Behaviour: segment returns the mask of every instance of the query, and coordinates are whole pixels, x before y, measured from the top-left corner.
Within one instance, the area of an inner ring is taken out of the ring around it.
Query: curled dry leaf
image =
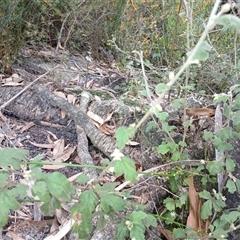
[[[161,226],[158,227],[160,231],[167,239],[168,240],[173,240],[173,236],[171,232],[165,229]]]
[[[63,162],[67,161],[76,149],[76,146],[72,147],[66,146],[65,148],[65,143],[64,139],[58,139],[51,145],[55,146],[53,147],[52,156],[52,160],[56,162]],[[60,169],[65,167],[66,166],[58,165],[44,165],[43,164],[42,169],[55,170]]]
[[[128,141],[126,144],[126,145],[131,146],[138,146],[140,143],[133,141]]]
[[[116,130],[115,126],[111,126],[106,123],[102,124],[104,125],[101,125],[98,127],[100,131],[107,135],[113,136]]]
[[[87,114],[93,121],[100,125],[102,125],[104,123],[104,119],[99,116],[91,111],[88,111]]]
[[[32,127],[36,125],[35,124],[34,122],[28,122],[23,126],[22,127],[20,132],[22,133],[28,130]]]
[[[66,224],[62,224],[60,229],[58,233],[56,235],[52,234],[45,238],[44,240],[59,240],[63,238],[72,228],[73,224],[74,226],[75,221],[72,219],[71,219],[66,222],[64,223]]]
[[[64,152],[65,142],[63,138],[59,139],[54,142],[54,147],[52,153],[54,158],[56,155],[62,154]]]
[[[189,116],[206,116],[213,117],[215,114],[215,109],[207,108],[189,108],[187,109],[186,110],[186,114]]]
[[[72,147],[70,147],[64,150],[65,151],[61,153],[54,156],[53,160],[57,162],[64,162],[68,160],[72,154],[76,149],[76,146]]]
[[[54,144],[45,144],[37,143],[29,141],[29,143],[33,145],[34,146],[41,148],[52,149],[54,146]]]
[[[201,219],[200,214],[201,207],[203,203],[203,200],[200,198],[199,197],[194,186],[194,182],[193,173],[192,173],[189,178],[189,196],[190,208],[189,215],[187,219],[187,226],[193,228],[195,231],[199,236],[203,236],[207,234],[208,222],[205,222]]]
[[[67,97],[68,102],[71,104],[75,105],[77,97],[76,96],[72,94],[68,94]]]

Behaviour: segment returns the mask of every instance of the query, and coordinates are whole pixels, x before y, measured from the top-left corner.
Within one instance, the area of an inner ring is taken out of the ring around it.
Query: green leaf
[[[228,101],[229,100],[229,96],[228,95],[224,93],[219,93],[221,94],[216,95],[213,101],[214,105],[215,104]]]
[[[147,97],[148,97],[148,93],[147,90],[141,90],[140,93],[140,95]]]
[[[144,224],[147,228],[148,227],[153,226],[153,227],[157,227],[157,221],[155,217],[149,214],[148,213],[145,219]]]
[[[83,184],[87,183],[88,180],[89,182],[89,177],[83,174],[81,174],[81,175],[77,177],[76,182]]]
[[[147,123],[146,132],[150,132],[152,130],[156,129],[157,127],[156,123],[154,121],[150,121]]]
[[[126,220],[122,220],[120,224],[118,225],[117,232],[115,238],[115,240],[125,239],[125,238],[129,237],[129,231],[125,223]]]
[[[184,98],[180,98],[178,99],[174,99],[172,102],[172,106],[174,110],[178,109],[182,107],[184,102]]]
[[[12,210],[18,210],[19,208],[19,204],[15,198],[14,195],[16,194],[12,194],[11,191],[12,190],[2,189],[0,193],[0,208],[6,208],[7,210],[11,209]]]
[[[167,123],[169,122],[162,122],[162,130],[168,133],[169,132],[170,132],[175,129],[177,128],[175,126],[171,126]]]
[[[233,194],[236,190],[236,186],[232,179],[229,179],[227,182],[226,187],[227,187],[229,192]]]
[[[163,92],[167,92],[169,90],[169,86],[167,84],[163,83],[159,83],[155,88],[156,95],[157,94],[159,94]]]
[[[230,213],[226,214],[225,213],[224,220],[225,220],[229,223],[233,223],[238,220],[239,220],[240,216],[240,212],[238,211],[231,211]]]
[[[141,240],[145,240],[145,234],[144,236],[145,229],[143,225],[133,225],[133,227],[130,232],[130,238],[132,239]]]
[[[211,50],[211,46],[206,42],[208,41],[203,41],[197,50],[197,52],[192,56],[190,60],[193,61],[198,60],[202,61],[206,61],[208,59],[209,55],[209,53],[207,53]],[[189,56],[192,54],[192,50],[191,52],[187,53],[188,57]]]
[[[129,219],[132,223],[137,223],[141,222],[141,220],[145,219],[147,215],[145,212],[141,211],[133,211],[130,216]]]
[[[104,213],[102,212],[100,213],[99,211],[99,216],[97,222],[97,229],[100,230],[107,224],[107,221],[104,217]]]
[[[98,203],[98,199],[96,195],[96,194],[89,190],[85,190],[79,197],[80,203],[80,212],[88,217],[89,217],[91,213],[95,210],[95,208]]]
[[[0,220],[0,226],[1,228],[5,226],[6,225],[8,221],[8,217],[9,209],[7,208],[3,205],[2,204],[0,199],[0,217],[1,215]]]
[[[41,211],[43,212],[45,216],[53,216],[55,214],[56,210],[56,209],[60,209],[61,208],[61,204],[59,200],[57,198],[53,197],[52,197],[49,202],[47,202],[43,203],[40,207]]]
[[[17,197],[21,198],[25,198],[27,193],[27,186],[24,184],[19,184],[21,183],[17,184],[18,185],[10,190],[9,189],[9,193],[12,197],[17,198]]]
[[[92,222],[91,218],[83,216],[82,216],[80,225],[76,227],[75,225],[74,227],[74,231],[77,231],[79,239],[87,239],[92,231],[93,227],[92,226]]]
[[[199,193],[199,197],[204,198],[202,199],[207,199],[207,200],[212,198],[210,193],[208,191],[204,190],[203,191]]]
[[[169,178],[170,188],[173,193],[176,193],[179,189],[179,184],[177,174],[176,176],[169,176]],[[172,173],[173,175],[177,172],[176,171],[173,173]]]
[[[54,172],[54,173],[49,174],[46,179],[46,183],[48,187],[49,192],[54,196],[57,198],[61,198],[64,201],[70,201],[71,199],[71,188],[70,183],[66,177],[62,174],[58,172]]]
[[[26,150],[18,149],[6,148],[5,148],[0,150],[0,167],[1,167],[6,170],[8,170],[8,167],[11,166],[12,166],[14,170],[16,170],[20,169],[20,161],[17,160],[25,160],[28,154],[28,151]]]
[[[171,159],[171,160],[176,161],[178,161],[180,159],[181,155],[179,151],[174,151],[176,152],[173,152]]]
[[[211,215],[212,217],[212,200],[208,200],[205,202],[204,203],[201,208],[201,214],[200,212],[201,218],[201,219],[205,220],[209,218]]]
[[[213,133],[208,131],[206,132],[204,132],[203,139],[206,141],[211,140],[213,136]]]
[[[217,199],[212,202],[213,203],[213,207],[215,211],[220,212],[221,212],[224,207],[226,207],[226,203],[221,199]]]
[[[117,142],[117,145],[120,150],[122,150],[127,142],[134,136],[135,132],[135,128],[133,127],[119,127],[116,132],[115,134]]]
[[[44,202],[50,202],[51,197],[48,191],[47,185],[46,182],[42,181],[39,181],[35,183],[32,189],[32,192],[33,196],[38,196],[41,201]]]
[[[1,172],[0,175],[0,189],[5,185],[8,183],[10,174],[6,172]]]
[[[171,149],[169,145],[170,144],[162,144],[160,145],[156,148],[157,152],[164,155],[164,154],[168,153]]]
[[[37,180],[42,180],[47,176],[46,174],[42,172],[41,166],[31,165],[29,166],[31,166],[30,170],[31,169],[30,175],[32,179]]]
[[[223,172],[224,168],[223,170],[223,160],[218,161],[214,160],[214,161],[209,162],[206,167],[207,167],[208,171],[213,175],[215,175],[215,174]]]
[[[160,112],[156,114],[156,117],[162,121],[164,121],[168,118],[169,114],[166,112]]]
[[[228,172],[232,172],[236,169],[235,168],[236,165],[234,160],[230,158],[227,158],[226,161],[226,169]]]
[[[224,127],[223,129],[219,130],[216,134],[216,136],[222,140],[223,141],[225,141],[229,139],[233,138],[233,132],[231,127]]]
[[[239,32],[240,28],[240,19],[236,16],[235,16],[232,14],[225,14],[223,15],[219,16],[221,17],[216,18],[215,23],[223,26],[224,28],[223,27],[222,31],[225,31],[229,29],[234,30],[238,30]]]
[[[31,160],[31,162],[40,162],[43,160],[44,156],[45,155],[42,154],[38,155]],[[36,163],[36,164],[37,164],[38,163]],[[40,166],[41,166],[41,165],[40,164]]]
[[[186,147],[187,145],[185,141],[179,141],[178,145],[182,147]]]
[[[178,228],[174,228],[173,231],[173,238],[176,239],[185,239],[186,237],[186,235],[184,229]]]
[[[175,210],[175,200],[174,199],[167,197],[169,198],[166,198],[163,202],[168,210],[171,211]]]
[[[102,195],[101,202],[101,208],[102,208],[104,212],[108,214],[109,212],[114,211],[116,212],[124,209],[125,203],[125,201],[120,197],[113,194],[108,194],[103,196]]]
[[[124,198],[127,199],[131,197],[131,194],[129,190],[124,190],[123,193]]]
[[[191,125],[192,127],[193,122],[192,124],[192,120],[186,120],[183,122],[183,126],[186,128],[190,127]]]
[[[231,109],[231,107],[226,103],[224,103],[223,108],[223,112],[224,116],[229,117],[230,117]],[[226,128],[225,126],[224,130]]]
[[[135,182],[136,182],[138,174],[136,170],[135,163],[134,161],[126,157],[124,157],[120,160],[116,161],[113,162],[113,166],[117,176],[124,174],[125,180],[128,180],[134,183]]]
[[[240,192],[240,180],[238,179],[236,179],[236,183],[235,181],[237,188],[239,194]]]
[[[182,205],[185,204],[186,204],[186,203],[188,199],[188,194],[182,194],[179,199],[180,200]]]

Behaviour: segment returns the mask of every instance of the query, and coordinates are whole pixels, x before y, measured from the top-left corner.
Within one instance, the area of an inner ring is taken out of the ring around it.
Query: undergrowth
[[[240,212],[239,208],[233,209],[227,209],[226,198],[223,193],[224,188],[230,193],[240,192],[240,180],[233,176],[236,164],[231,155],[235,141],[239,139],[240,123],[240,99],[239,94],[240,86],[235,82],[227,94],[216,94],[213,103],[217,105],[216,114],[223,115],[223,125],[215,132],[205,132],[203,136],[204,141],[211,143],[216,150],[216,159],[203,159],[198,167],[188,171],[181,168],[172,168],[169,172],[170,191],[172,195],[163,200],[164,210],[159,216],[144,212],[144,207],[131,200],[131,196],[127,190],[120,192],[116,190],[117,183],[106,183],[102,185],[94,181],[90,183],[88,177],[81,174],[76,181],[78,185],[72,186],[66,177],[60,173],[56,172],[49,174],[42,172],[41,166],[45,163],[40,156],[27,161],[27,151],[18,149],[10,149],[6,148],[0,150],[0,227],[4,227],[8,220],[9,210],[17,210],[23,200],[41,202],[41,211],[46,215],[54,215],[56,209],[60,208],[61,203],[71,203],[71,214],[74,230],[78,233],[80,238],[87,238],[93,229],[92,219],[97,216],[97,225],[100,229],[106,223],[106,214],[113,222],[121,211],[126,211],[116,232],[116,239],[123,239],[127,237],[140,240],[145,238],[144,234],[147,228],[161,226],[161,232],[169,239],[183,239],[187,238],[196,239],[202,238],[207,239],[226,239],[228,233],[240,228],[239,222]],[[191,81],[191,74],[197,74],[196,67],[206,62],[216,54],[212,43],[208,39],[210,32],[217,28],[229,29],[237,33],[240,29],[240,20],[236,16],[223,14],[231,9],[229,4],[223,5],[222,10],[218,10],[220,1],[216,1],[208,22],[196,45],[193,41],[188,31],[186,35],[188,49],[186,59],[180,67],[172,66],[177,71],[168,71],[164,81],[156,81],[156,87],[148,86],[149,82],[144,68],[155,70],[154,66],[148,61],[144,60],[146,55],[136,39],[136,51],[131,55],[141,68],[143,76],[143,81],[139,86],[143,97],[148,98],[150,105],[145,109],[146,113],[141,121],[130,127],[120,127],[116,132],[117,148],[112,155],[112,160],[103,171],[114,171],[117,176],[124,174],[125,180],[136,184],[139,173],[135,170],[135,162],[121,153],[124,147],[133,137],[143,122],[151,115],[155,115],[160,121],[162,130],[166,135],[165,141],[155,149],[163,156],[168,155],[168,159],[174,162],[186,160],[189,156],[184,153],[186,146],[186,134],[193,121],[186,119],[186,104],[180,105],[184,112],[184,125],[183,139],[177,143],[170,137],[175,128],[168,125],[167,119],[168,113],[163,111],[160,102],[170,89],[180,83],[183,94],[183,102],[186,101],[187,94],[194,88]],[[235,63],[231,70],[230,76],[238,76],[240,69],[239,60],[235,52]],[[188,20],[187,30],[191,30],[192,6],[185,6],[185,13]],[[126,49],[118,47],[117,37],[109,42],[123,54],[127,53]],[[12,173],[25,179],[25,183],[15,183],[11,177]],[[194,181],[196,177],[202,188],[198,194]],[[187,212],[187,218],[183,222],[180,216],[181,211]],[[154,49],[152,56],[158,57],[159,49]],[[184,186],[189,188],[188,192],[180,191]],[[210,190],[207,185],[219,186]],[[145,36],[147,40],[153,37],[149,34]],[[148,16],[149,12],[147,10],[144,15]],[[220,86],[220,91],[226,88]],[[75,165],[82,168],[87,166]],[[51,1],[45,2],[52,5]],[[157,79],[161,78],[156,73]],[[173,21],[170,17],[167,21]],[[219,112],[220,106],[223,110]]]

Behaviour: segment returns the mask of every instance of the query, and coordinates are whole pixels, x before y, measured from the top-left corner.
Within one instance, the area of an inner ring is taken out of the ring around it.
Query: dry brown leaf
[[[75,151],[76,147],[77,146],[71,147],[66,146],[65,148],[65,143],[64,139],[59,139],[54,142],[54,148],[52,152],[53,156],[53,160],[57,162],[63,162],[67,161],[73,152]]]
[[[40,168],[47,170],[57,170],[61,169],[65,167],[64,165],[44,165]]]
[[[54,147],[54,148],[52,152],[53,155],[52,160],[56,162],[64,162],[68,160],[72,154],[76,149],[76,146],[72,147],[64,147],[65,142],[64,139],[59,139],[53,143]],[[62,165],[44,165],[43,164],[42,169],[51,170],[56,170],[66,167]]]
[[[61,221],[63,220],[63,213],[61,208],[57,209],[56,210],[55,215],[57,219],[57,221],[61,224],[65,221]]]
[[[86,83],[86,84],[85,88],[88,89],[89,89],[93,86],[94,80],[93,79],[89,81]]]
[[[209,221],[205,222],[201,219],[200,214],[201,207],[203,203],[203,200],[200,198],[199,197],[194,186],[194,179],[193,174],[192,172],[189,178],[189,194],[190,210],[189,215],[187,219],[187,226],[192,228],[198,232],[198,235],[203,237],[205,232],[207,235],[207,228],[208,230]]]
[[[100,131],[107,135],[113,136],[116,130],[115,126],[111,126],[105,123],[102,125],[101,125],[98,127]]]
[[[50,134],[54,139],[55,140],[57,140],[58,139],[56,135],[49,131],[46,131],[49,135],[47,135],[47,139],[49,143],[53,143],[55,142],[51,139]]]
[[[75,77],[69,81],[70,86],[71,85],[75,85],[79,80],[79,74],[77,74],[76,77]],[[76,70],[76,69],[75,68],[75,70]]]
[[[34,122],[28,122],[24,125],[26,126],[23,126],[20,132],[22,133],[26,131],[32,127],[36,125],[35,124]]]
[[[173,236],[171,232],[165,229],[161,226],[158,226],[158,227],[160,231],[167,239],[168,240],[173,240]]]
[[[72,94],[68,94],[67,97],[68,102],[74,105],[75,105],[77,97],[76,96]]]
[[[194,229],[199,229],[198,220],[199,219],[198,210],[199,198],[195,189],[193,179],[193,174],[191,174],[191,176],[189,178],[189,194],[190,210],[189,215],[187,219],[187,226],[188,226]]]
[[[133,141],[129,141],[125,144],[131,146],[136,146],[140,144],[140,143]]]
[[[61,117],[63,120],[66,116],[66,112],[62,110],[61,111]]]
[[[63,162],[67,161],[75,150],[76,150],[76,146],[72,147],[68,147],[68,148],[64,150],[64,152],[58,154],[53,157],[53,160],[56,162]]]
[[[101,98],[100,97],[95,95],[94,98],[95,101],[100,102],[101,102]]]
[[[62,154],[64,151],[64,147],[65,143],[64,139],[59,139],[54,142],[54,147],[52,151],[53,157],[54,157],[59,154]]]
[[[83,173],[80,173],[82,172],[78,173],[68,178],[69,182],[74,182],[78,177],[79,176]]]
[[[59,231],[59,226],[57,218],[56,220],[55,218],[52,222],[52,224],[50,230],[51,233],[57,233],[58,229]],[[56,212],[58,210],[57,208]]]
[[[99,116],[91,111],[88,111],[87,114],[92,120],[101,125],[104,124],[104,119]]]
[[[9,82],[6,83],[2,85],[7,86],[22,86],[23,84],[23,83]]]
[[[42,144],[29,141],[29,143],[30,143],[34,146],[41,148],[45,148],[50,149],[54,148],[54,144]]]
[[[207,108],[189,108],[187,109],[186,110],[186,114],[189,116],[206,116],[213,117],[215,114],[215,109]]]
[[[105,123],[111,120],[112,116],[114,113],[114,111],[113,111],[107,115],[106,119],[104,119],[104,123]]]
[[[30,216],[23,212],[19,210],[18,210],[15,212],[19,215],[18,216],[24,217],[25,218],[30,217]],[[31,220],[31,219],[30,218],[30,220]]]
[[[74,226],[75,221],[72,219],[68,220],[64,225],[61,225],[61,227],[58,233],[55,235],[52,234],[44,239],[45,240],[59,240],[63,238],[72,228],[73,224]]]

